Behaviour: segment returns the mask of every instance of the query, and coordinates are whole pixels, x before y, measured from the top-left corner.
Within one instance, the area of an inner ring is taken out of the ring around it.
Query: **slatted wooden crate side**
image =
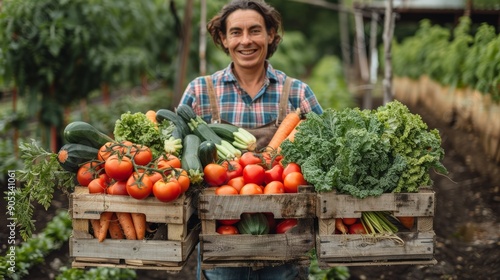
[[[232,261],[236,260],[245,261],[256,261],[260,260],[275,261],[287,261],[304,259],[308,259],[308,254],[314,246],[314,219],[299,219],[297,226],[285,233],[279,234],[252,235],[248,234],[224,235],[215,233],[209,234],[200,234],[200,242],[204,261]]]
[[[70,238],[70,256],[74,258],[76,263],[85,264],[88,266],[98,263],[108,263],[112,265],[123,263],[130,263],[141,266],[147,264],[154,264],[158,266],[179,266],[185,261],[198,243],[199,227],[197,229],[191,230],[185,239],[181,241],[163,240],[119,240],[107,239],[101,242],[94,238]]]
[[[273,214],[275,219],[295,218],[299,219],[306,218],[314,218],[316,214],[316,193],[313,192],[313,186],[299,186],[299,193],[273,194],[247,195],[215,195],[215,188],[208,188],[203,191],[199,198],[198,209],[198,214],[202,223],[202,233],[216,233],[216,220],[231,219],[239,219],[242,213],[264,212]]]
[[[321,261],[329,264],[360,265],[408,264],[410,263],[431,264],[435,262],[434,258],[435,234],[433,230],[433,218],[435,211],[435,195],[431,188],[422,188],[418,193],[389,193],[376,197],[370,197],[361,199],[348,195],[338,194],[334,192],[318,194],[317,211],[318,232],[316,243],[316,248]],[[404,242],[399,242],[395,239],[375,237],[368,234],[335,234],[335,218],[360,218],[362,213],[369,211],[387,211],[398,217],[415,217],[415,225],[411,230],[403,229],[394,235]]]
[[[434,249],[435,235],[433,231],[425,232],[401,232],[396,235],[405,243],[403,244],[393,238],[372,237],[368,235],[358,234],[339,234],[317,237],[317,248],[318,256],[322,262],[330,262],[353,263],[350,265],[355,265],[359,262],[374,261],[385,261],[389,262],[419,260],[433,260],[434,256]]]
[[[90,226],[89,221],[92,219],[99,219],[101,212],[117,212],[142,213],[146,215],[146,221],[152,223],[165,223],[168,228],[168,240],[183,240],[187,234],[187,221],[196,213],[196,209],[192,204],[193,197],[189,196],[183,195],[176,200],[168,203],[162,202],[158,200],[154,197],[150,197],[140,200],[127,196],[99,194],[89,194],[87,187],[76,187],[74,192],[70,197],[70,204],[73,221],[73,235],[80,237],[90,237],[89,232]]]
[[[175,271],[182,267],[197,243],[201,227],[195,214],[196,210],[192,204],[192,197],[183,195],[175,201],[168,203],[161,202],[153,197],[140,200],[125,196],[98,194],[88,194],[88,188],[82,187],[77,187],[70,197],[70,210],[72,215],[73,229],[72,236],[70,240],[70,256],[74,258],[73,267],[95,267],[99,266],[114,267],[125,267],[141,269],[159,269]],[[107,239],[102,242],[98,242],[91,233],[90,219],[99,219],[101,212],[118,212],[141,213],[145,214],[147,222],[159,224],[163,231],[159,238],[154,240],[119,240]]]
[[[390,212],[397,217],[415,217],[415,225],[413,230],[420,231],[433,231],[433,218],[435,210],[435,194],[430,188],[421,188],[420,193],[387,193],[377,197],[357,198],[350,195],[338,194],[336,192],[320,193],[317,196],[318,199],[317,204],[318,230],[320,236],[333,234],[335,230],[335,218],[360,218],[362,212],[373,211],[386,211]]]
[[[200,236],[200,245],[203,264],[202,268],[211,268],[220,266],[227,267],[230,263],[236,266],[248,266],[257,267],[263,265],[277,265],[287,262],[295,262],[308,261],[310,252],[315,246],[314,220],[316,213],[316,195],[312,186],[299,186],[299,193],[248,195],[215,195],[213,188],[204,190],[199,199],[199,215],[202,225],[202,232]],[[221,235],[216,232],[217,220],[230,219],[240,219],[241,213],[253,213],[255,212],[273,213],[275,219],[297,218],[298,222],[297,226],[285,233],[281,234],[251,235],[247,234],[227,235]]]

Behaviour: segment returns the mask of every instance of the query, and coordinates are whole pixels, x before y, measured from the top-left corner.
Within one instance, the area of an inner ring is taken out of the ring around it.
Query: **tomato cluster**
[[[265,194],[296,193],[299,185],[307,185],[302,173],[299,165],[295,163],[290,163],[284,166],[279,159],[272,158],[266,153],[245,152],[239,159],[225,161],[222,163],[211,163],[205,166],[204,171],[204,181],[210,186],[217,187],[216,194],[223,195],[241,194],[242,195]]]
[[[215,187],[215,195],[249,195],[272,194],[297,193],[298,186],[307,184],[301,172],[300,166],[295,163],[290,163],[284,166],[279,157],[272,156],[268,153],[245,152],[237,159],[225,161],[221,163],[212,163],[205,166],[204,171],[204,180],[207,185]],[[275,220],[272,213],[264,213],[268,218],[270,233],[284,233],[293,227],[297,225],[297,219],[285,219]],[[236,224],[240,219],[233,219],[231,220],[218,220],[217,232],[221,234],[238,234]]]
[[[186,171],[181,168],[181,161],[177,156],[171,155],[163,155],[156,159],[153,159],[153,155],[150,149],[143,145],[135,144],[129,141],[124,141],[120,142],[109,142],[105,144],[99,149],[96,161],[87,162],[80,167],[77,173],[77,180],[80,185],[89,187],[89,193],[105,193],[113,195],[128,195],[136,199],[143,199],[152,195],[162,202],[168,202],[176,199],[190,187],[190,179]]]

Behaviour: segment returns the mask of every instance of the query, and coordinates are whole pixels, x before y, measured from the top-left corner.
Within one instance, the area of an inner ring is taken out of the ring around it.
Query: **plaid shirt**
[[[232,71],[231,64],[226,68],[219,71],[211,75],[218,104],[220,118],[224,121],[243,128],[255,128],[277,120],[278,115],[280,98],[284,85],[286,74],[273,68],[268,62],[267,67],[265,83],[253,100],[240,86]],[[198,77],[188,84],[180,103],[191,106],[196,114],[200,116],[208,123],[212,122],[212,115],[209,98],[208,87],[205,81],[204,77]],[[288,105],[287,113],[299,107],[302,113],[307,113],[311,111],[321,114],[323,111],[310,87],[302,81],[295,79],[291,86]]]

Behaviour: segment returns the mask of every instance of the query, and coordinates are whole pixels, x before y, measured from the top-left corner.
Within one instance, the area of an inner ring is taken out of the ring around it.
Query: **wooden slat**
[[[128,196],[123,196],[100,194],[94,194],[82,193],[79,189],[83,189],[80,187],[76,187],[75,192],[71,195],[72,215],[74,219],[99,219],[100,213],[105,211],[110,212],[144,213],[148,222],[166,223],[173,224],[184,224],[195,211],[195,208],[191,206],[191,197],[183,195],[175,201],[167,203],[162,202],[153,197],[149,197],[142,200],[135,199]]]
[[[312,186],[301,186],[302,188],[311,189],[309,193],[303,191],[300,193],[274,194],[262,195],[242,195],[232,196],[216,195],[212,193],[204,193],[200,195],[198,212],[201,220],[232,219],[239,219],[241,214],[247,212],[266,212],[273,213],[275,218],[314,218],[316,213],[316,193],[312,192]]]
[[[92,258],[115,259],[119,260],[124,259],[148,261],[180,262],[185,261],[198,242],[199,229],[193,229],[184,241],[154,240],[114,240],[110,239],[100,242],[96,239],[86,239],[70,238],[70,256],[77,258]]]
[[[319,258],[325,262],[351,262],[364,261],[387,260],[429,259],[432,259],[434,252],[435,234],[432,230],[428,232],[401,232],[396,235],[404,241],[403,245],[393,239],[383,238],[374,238],[367,235],[355,234],[337,234],[318,237],[316,242]]]
[[[335,192],[321,193],[317,195],[317,216],[319,219],[338,218],[360,218],[362,212],[371,211],[390,211],[396,216],[434,216],[435,204],[434,192],[422,187],[422,191],[418,193],[389,193],[376,197],[368,197],[361,199],[349,195],[339,194]]]

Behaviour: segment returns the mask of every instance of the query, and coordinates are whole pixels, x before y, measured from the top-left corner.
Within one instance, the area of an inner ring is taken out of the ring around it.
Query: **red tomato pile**
[[[297,193],[298,185],[308,185],[301,172],[300,166],[295,163],[290,163],[285,166],[281,163],[280,158],[272,158],[269,153],[244,152],[239,159],[227,161],[220,163],[212,163],[205,166],[204,171],[204,180],[206,184],[215,188],[215,195],[249,195],[272,194]],[[272,213],[264,213],[268,218],[270,233],[284,233],[297,225],[297,219],[285,219],[275,220]],[[236,224],[240,219],[233,219],[229,220],[218,220],[217,232],[221,234],[238,234],[238,230]]]
[[[337,218],[336,221],[336,228],[335,233],[338,234],[367,234],[363,225],[360,218]]]
[[[246,195],[265,194],[297,193],[298,185],[308,185],[301,172],[300,166],[295,163],[290,163],[284,167],[279,159],[274,159],[272,163],[268,154],[251,152],[244,152],[240,158],[236,160],[226,161],[220,164],[216,163],[212,163],[205,166],[204,171],[204,181],[210,186],[217,187],[216,194],[227,194],[231,195],[236,194]]]
[[[124,141],[119,143],[111,142],[107,143],[100,148],[98,154],[96,161],[89,162],[81,166],[77,173],[77,180],[80,185],[89,187],[89,193],[105,193],[113,195],[128,195],[136,199],[143,199],[152,195],[162,202],[169,202],[176,199],[190,187],[190,180],[186,171],[181,168],[181,162],[179,158],[173,155],[163,155],[157,159],[153,159],[153,155],[150,149],[146,146],[135,144],[129,141]]]

